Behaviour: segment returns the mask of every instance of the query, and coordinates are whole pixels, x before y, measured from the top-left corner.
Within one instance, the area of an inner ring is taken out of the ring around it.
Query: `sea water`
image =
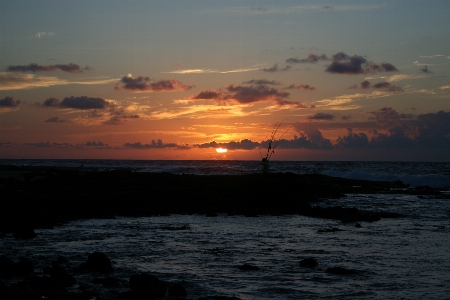
[[[383,181],[392,181],[399,180],[412,186],[428,186],[437,188],[450,187],[450,162],[387,162],[347,161],[343,162],[311,161],[270,161],[270,172],[291,172],[297,174],[308,174],[317,173],[332,176],[353,179],[359,179]],[[125,168],[140,172],[168,172],[176,174],[183,174],[210,175],[217,174],[234,175],[258,173],[262,172],[262,161],[198,160],[88,160],[64,159],[50,160],[30,159],[0,159],[0,165],[59,167],[68,167],[79,168],[82,163],[85,170],[97,170],[104,171]]]
[[[97,251],[105,252],[113,262],[114,273],[110,275],[122,282],[119,286],[107,289],[97,286],[85,275],[75,275],[79,283],[101,292],[100,296],[109,296],[128,289],[127,281],[132,274],[147,272],[165,281],[182,283],[187,290],[189,300],[205,296],[232,296],[244,299],[450,299],[450,200],[425,196],[394,194],[352,194],[340,199],[323,199],[321,205],[352,207],[373,211],[395,212],[402,216],[394,218],[385,218],[376,222],[360,222],[362,227],[358,228],[352,223],[294,215],[249,217],[220,215],[214,218],[201,215],[176,215],[152,217],[79,220],[51,229],[36,229],[37,237],[31,240],[19,240],[8,237],[0,238],[0,252],[16,260],[24,256],[34,261],[37,272],[60,256],[65,257],[73,267],[85,261],[88,254]],[[281,164],[275,168],[334,174],[363,174],[383,176],[424,176],[437,175],[448,179],[448,164],[409,163],[349,163],[357,168],[350,168],[347,163],[336,163],[331,167],[325,163]],[[159,171],[166,171],[170,168],[181,168],[183,173],[191,169],[194,162],[151,163],[153,171],[159,166]],[[328,273],[327,268],[342,267],[355,271],[353,275],[340,275]],[[318,261],[318,267],[311,269],[301,267],[299,261],[311,257]],[[224,170],[231,173],[253,162],[244,162],[232,166],[222,165]],[[215,162],[207,162],[199,172],[217,174],[210,165],[222,166]],[[259,271],[241,271],[238,267],[246,263],[259,267]],[[333,232],[319,232],[330,228],[341,229]],[[442,185],[442,191],[448,194],[448,189]],[[406,171],[415,167],[414,173]],[[110,168],[119,167],[110,163]],[[133,162],[125,167],[134,167]]]

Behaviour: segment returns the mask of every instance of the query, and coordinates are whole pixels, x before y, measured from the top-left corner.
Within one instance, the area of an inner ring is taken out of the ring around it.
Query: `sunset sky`
[[[79,1],[21,1],[0,0],[0,158],[209,159],[236,159],[259,160],[265,155],[268,141],[276,125],[282,123],[274,137],[278,144],[271,160],[377,160],[450,161],[450,1],[150,1],[117,1],[113,0]],[[215,148],[227,148],[227,153],[217,153]]]

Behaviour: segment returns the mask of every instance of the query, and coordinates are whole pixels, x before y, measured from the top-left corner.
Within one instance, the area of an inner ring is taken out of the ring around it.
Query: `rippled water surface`
[[[323,205],[355,206],[363,209],[403,213],[403,217],[362,224],[362,228],[356,228],[354,223],[344,224],[338,221],[296,216],[264,216],[258,217],[228,216],[208,217],[196,215],[174,215],[161,217],[127,218],[76,221],[53,229],[36,230],[38,237],[32,240],[17,240],[7,237],[0,240],[0,251],[13,258],[24,256],[37,262],[36,270],[43,267],[60,255],[65,257],[75,266],[85,261],[88,253],[95,251],[105,252],[112,259],[115,270],[113,276],[126,282],[130,275],[141,271],[151,273],[163,280],[171,282],[182,282],[188,291],[189,299],[210,295],[236,296],[242,299],[431,299],[448,299],[450,291],[450,204],[448,200],[427,199],[408,195],[350,195],[343,199],[324,201]],[[338,266],[358,271],[353,275],[338,275],[327,273],[325,269]],[[300,267],[299,260],[313,256],[319,263],[318,268],[310,269]],[[248,263],[260,267],[259,271],[240,271],[238,266]],[[319,229],[340,228],[342,231],[319,233]],[[123,290],[128,289],[124,283]]]

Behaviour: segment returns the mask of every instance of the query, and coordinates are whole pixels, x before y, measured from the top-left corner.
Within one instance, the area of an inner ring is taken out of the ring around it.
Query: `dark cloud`
[[[450,149],[450,128],[448,125],[450,121],[450,112],[440,111],[436,113],[431,113],[419,115],[402,114],[391,108],[386,107],[370,113],[375,115],[376,124],[386,130],[386,133],[381,133],[376,130],[372,130],[372,137],[370,138],[364,133],[354,133],[352,129],[348,127],[348,134],[337,139],[335,147],[344,148],[431,148]]]
[[[418,116],[415,125],[417,126],[417,130],[418,134],[416,138],[416,141],[420,146],[428,148],[429,147],[441,147],[450,148],[450,112],[440,111],[436,113],[431,113],[423,114]]]
[[[336,117],[334,115],[325,113],[315,113],[317,114],[308,117],[308,119],[313,120],[332,120]]]
[[[100,141],[94,142],[96,141],[87,141],[89,142],[85,142],[87,143],[82,146],[93,147],[108,147],[108,144],[104,143]]]
[[[402,88],[391,84],[392,83],[386,82],[380,82],[372,85],[369,81],[366,80],[360,83],[361,90],[362,89],[371,89],[369,88],[377,89],[381,89],[386,91],[395,92],[403,92],[403,90]],[[357,89],[357,85],[356,84],[352,86],[347,89]]]
[[[55,142],[51,143],[47,141],[47,142],[28,143],[22,144],[28,146],[40,148],[69,148],[74,147],[74,145],[64,142],[63,143],[59,143]]]
[[[38,103],[35,103],[35,105],[43,108],[54,107],[59,107],[60,103],[60,100],[55,98],[47,98],[42,104]]]
[[[264,68],[260,70],[267,72],[272,72],[270,73],[281,71],[285,71],[291,68],[291,66],[287,66],[283,68],[279,68],[277,62],[275,65],[270,68]]]
[[[148,77],[143,76],[139,76],[135,78],[129,76],[125,76],[121,78],[120,82],[115,85],[116,90],[122,89],[130,91],[149,91],[156,92],[179,91],[183,91],[188,90],[192,88],[192,86],[184,84],[178,80],[172,79],[161,79],[157,81],[153,81]],[[122,84],[120,87],[120,83]]]
[[[7,96],[2,99],[0,99],[0,108],[13,108],[17,107],[20,103],[20,100],[14,100],[14,98],[12,97]]]
[[[374,120],[383,128],[390,128],[403,125],[407,120],[411,120],[414,116],[410,114],[399,113],[394,109],[390,107],[384,107],[378,110],[369,112],[371,114],[375,117],[371,118],[369,118]]]
[[[348,128],[348,135],[341,138],[340,135],[338,138],[336,142],[335,147],[342,148],[367,148],[369,145],[369,140],[368,136],[364,133],[357,133],[359,134],[353,133],[352,128]]]
[[[70,97],[66,97],[61,101],[55,98],[49,98],[42,103],[36,103],[37,106],[44,108],[52,107],[69,108],[84,110],[93,109],[104,109],[107,107],[111,106],[111,103],[101,98],[96,98],[84,96],[76,97],[72,96]]]
[[[379,82],[381,83],[377,83],[372,86],[375,89],[382,89],[393,92],[399,92],[403,91],[403,89],[399,87],[392,85],[388,82]]]
[[[351,119],[351,115],[344,115],[342,116],[341,117],[342,120],[347,120]]]
[[[178,148],[178,145],[174,143],[163,143],[161,139],[156,140],[158,141],[152,140],[150,144],[142,144],[139,142],[133,143],[127,143],[123,145],[123,146],[127,148],[142,149],[164,148]]]
[[[59,107],[66,108],[70,108],[83,110],[94,109],[103,109],[111,105],[109,102],[101,98],[96,98],[84,96],[76,97],[72,96],[70,97],[66,97],[59,103]]]
[[[352,74],[350,75],[359,74],[364,74],[376,72],[380,71],[384,71],[388,72],[397,71],[396,67],[389,63],[376,64],[365,59],[364,57],[356,55],[352,56],[349,56],[343,52],[339,52],[333,55],[331,64],[327,65],[326,71],[331,73],[346,74]]]
[[[199,93],[195,95],[189,97],[189,99],[197,100],[198,99],[213,99],[218,100],[229,99],[230,95],[226,95],[221,92],[219,92],[211,90],[205,90],[207,91],[202,91]]]
[[[248,84],[265,85],[280,85],[281,83],[277,81],[273,80],[261,79],[254,79],[252,80],[251,80],[243,82],[243,84]]]
[[[139,115],[121,115],[120,113],[113,116],[108,120],[103,123],[106,125],[120,125],[124,124],[124,120],[125,121],[128,119],[138,119],[139,117]]]
[[[252,150],[258,148],[260,145],[260,143],[252,141],[248,139],[244,139],[242,140],[237,142],[233,141],[229,142],[218,143],[214,141],[209,142],[201,144],[196,144],[192,147],[203,148],[225,148],[229,150]]]
[[[292,105],[298,108],[306,108],[308,107],[299,102],[287,100],[290,94],[282,90],[269,87],[265,85],[237,86],[231,84],[225,87],[225,91],[218,91],[210,90],[202,91],[195,95],[190,96],[189,99],[195,100],[199,99],[212,100],[234,100],[241,104],[245,104],[266,101],[271,101],[276,103],[281,106],[286,105]]]
[[[227,91],[232,94],[230,97],[238,102],[244,104],[262,101],[276,101],[279,105],[289,104],[293,104],[284,102],[285,98],[289,97],[289,93],[272,88],[263,85],[251,86],[250,87],[244,86],[240,86],[228,85],[226,88]]]
[[[419,70],[423,73],[432,73],[428,68],[426,64],[422,69]]]
[[[43,122],[64,122],[66,121],[58,118],[60,117],[52,117],[48,119]]]
[[[362,89],[366,89],[370,88],[371,84],[369,81],[366,80],[360,83]]]
[[[283,89],[298,89],[308,91],[318,90],[316,88],[311,86],[307,84],[302,84],[298,85],[292,84],[288,86]]]
[[[299,137],[294,136],[294,140],[290,142],[291,146],[295,146],[295,148],[299,148],[322,149],[332,149],[333,146],[330,140],[323,137],[321,132],[317,128],[315,124],[311,123],[295,123],[293,126],[296,131],[300,133],[301,136]],[[283,142],[282,144],[280,140],[280,147],[283,147]]]
[[[6,70],[8,71],[15,72],[50,72],[54,71],[59,70],[69,73],[82,73],[85,71],[90,70],[93,68],[87,66],[83,68],[78,65],[73,63],[65,64],[48,65],[46,66],[39,65],[35,63],[31,63],[28,65],[9,65]]]
[[[311,53],[310,53],[307,58],[302,59],[294,58],[290,58],[286,60],[286,63],[290,64],[307,63],[316,63],[322,60],[323,61],[327,61],[328,59],[328,57],[324,54],[319,55]]]

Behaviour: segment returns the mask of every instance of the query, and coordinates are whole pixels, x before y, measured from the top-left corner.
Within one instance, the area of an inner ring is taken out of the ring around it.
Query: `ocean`
[[[113,219],[92,219],[75,221],[49,229],[36,229],[37,237],[30,240],[21,240],[6,236],[0,239],[0,253],[12,258],[26,257],[36,262],[35,271],[39,271],[59,256],[65,257],[73,267],[85,261],[88,253],[102,251],[112,260],[115,271],[112,275],[119,283],[107,288],[84,278],[84,274],[77,275],[78,284],[69,289],[76,290],[81,287],[94,291],[92,299],[110,297],[128,289],[128,280],[133,273],[148,272],[169,283],[179,282],[186,288],[189,299],[212,296],[235,297],[241,299],[450,299],[450,200],[429,196],[384,193],[380,194],[351,194],[339,199],[321,199],[320,206],[356,207],[365,210],[397,213],[399,217],[382,219],[375,222],[360,222],[360,229],[353,223],[295,215],[250,217],[221,215],[214,217],[199,215],[176,215],[145,217],[117,217]],[[444,194],[450,193],[450,163],[398,162],[294,162],[272,161],[271,172],[316,173],[339,177],[374,180],[399,180],[412,186],[429,186],[440,189]],[[0,160],[0,164],[66,167],[78,167],[82,164],[86,171],[128,168],[140,172],[168,172],[180,174],[243,174],[261,172],[262,167],[259,161],[131,161],[109,160]],[[318,266],[310,269],[300,266],[300,260],[312,257],[317,260]],[[351,270],[353,274],[335,274],[328,271],[336,266]],[[243,271],[238,268],[246,263],[259,267],[259,271]]]
[[[399,180],[412,186],[428,186],[436,188],[450,187],[450,162],[395,162],[347,161],[343,162],[329,161],[270,161],[270,172],[291,172],[297,174],[310,174],[317,173],[326,175],[351,179],[360,179],[380,181],[394,181]],[[201,160],[92,160],[62,159],[49,160],[33,159],[0,159],[0,165],[33,166],[60,167],[70,167],[77,168],[83,164],[85,170],[110,170],[124,168],[130,169],[140,172],[168,172],[176,174],[183,174],[210,175],[217,174],[234,175],[258,173],[262,171],[262,163],[258,161]]]

